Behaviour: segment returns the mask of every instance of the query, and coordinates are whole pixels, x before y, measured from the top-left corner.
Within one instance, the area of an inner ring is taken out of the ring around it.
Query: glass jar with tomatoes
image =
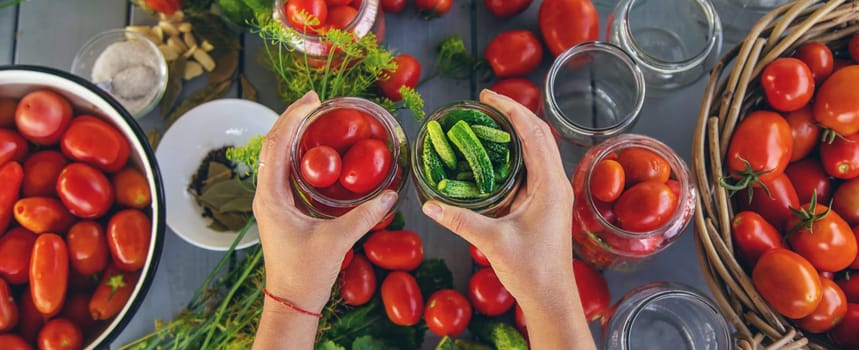
[[[380,7],[380,0],[346,0],[336,1],[314,0],[275,0],[274,18],[281,22],[283,26],[294,29],[295,35],[290,35],[291,41],[291,46],[295,48],[297,53],[307,55],[311,61],[328,56],[332,46],[323,40],[324,33],[331,28],[353,33],[359,39],[371,32],[375,34],[377,42],[381,42],[385,35],[385,19]]]
[[[429,115],[419,130],[411,152],[412,172],[420,203],[433,199],[446,204],[470,209],[491,217],[503,216],[507,213],[522,181],[524,170],[520,140],[514,129],[504,114],[491,106],[475,101],[461,101],[442,106]]]
[[[677,240],[684,231],[694,212],[696,193],[688,168],[685,163],[671,148],[659,141],[643,135],[625,134],[608,139],[588,150],[576,167],[572,180],[575,197],[572,234],[576,254],[599,268],[609,268],[617,270],[632,270],[642,261],[660,252]]]
[[[407,137],[401,125],[391,113],[372,101],[353,97],[341,97],[326,101],[300,123],[291,146],[291,182],[295,199],[299,208],[309,215],[327,219],[341,216],[353,208],[374,198],[386,190],[394,190],[401,194],[406,185],[409,166]],[[395,213],[393,208],[389,214]]]

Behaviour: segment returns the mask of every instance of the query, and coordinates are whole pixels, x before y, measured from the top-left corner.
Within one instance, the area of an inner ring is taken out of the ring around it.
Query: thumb
[[[389,190],[385,190],[382,194],[371,200],[356,207],[340,217],[331,221],[333,228],[332,232],[343,235],[347,238],[350,248],[361,237],[382,220],[390,211],[397,200],[398,196],[396,192]]]
[[[469,209],[443,204],[433,200],[429,200],[424,204],[422,209],[425,214],[444,227],[460,236],[472,244],[478,246],[482,246],[485,240],[485,236],[491,231],[489,228],[493,227],[492,219],[477,213]]]

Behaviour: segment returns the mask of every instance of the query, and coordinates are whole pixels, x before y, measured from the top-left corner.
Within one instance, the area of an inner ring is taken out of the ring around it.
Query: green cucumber
[[[458,172],[471,172],[471,168],[468,163],[469,162],[462,160],[464,161],[459,161],[457,162],[457,166],[455,170]]]
[[[473,182],[444,179],[439,182],[437,188],[441,193],[451,198],[464,199],[471,199],[485,197],[486,195],[480,192],[477,186]]]
[[[499,143],[509,143],[511,140],[511,135],[504,131],[498,129],[485,126],[481,125],[471,125],[472,129],[476,136],[482,140]]]
[[[481,125],[496,128],[496,129],[500,128],[499,124],[493,119],[484,113],[480,111],[472,109],[462,109],[460,110],[455,110],[447,113],[441,120],[443,126],[448,130],[455,124],[461,120],[463,120],[470,125]]]
[[[507,178],[510,174],[510,162],[504,162],[506,163],[502,163],[495,168],[494,171],[496,178],[496,180],[500,183],[506,180]]]
[[[450,128],[447,133],[449,139],[463,154],[472,170],[477,187],[480,192],[488,194],[495,190],[495,178],[491,162],[487,153],[483,146],[466,121],[460,120]]]
[[[460,172],[455,175],[455,180],[465,181],[466,180],[473,180],[474,179],[473,172],[469,171],[464,171],[466,172]]]
[[[423,144],[422,152],[421,156],[423,169],[429,185],[435,187],[439,182],[447,177],[444,170],[442,162],[438,154],[434,150],[429,138],[425,138]]]
[[[486,150],[488,154],[490,159],[493,163],[498,164],[508,163],[510,159],[510,150],[508,145],[504,144],[487,141],[483,141],[482,144]]]
[[[432,120],[427,123],[427,134],[432,144],[433,149],[435,150],[442,161],[449,169],[456,169],[457,159],[455,153],[443,131],[439,122],[435,120]]]

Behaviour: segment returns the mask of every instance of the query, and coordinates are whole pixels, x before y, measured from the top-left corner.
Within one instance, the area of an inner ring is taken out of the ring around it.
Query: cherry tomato
[[[498,18],[506,18],[514,16],[525,11],[529,7],[533,0],[483,0],[485,6]]]
[[[787,317],[796,319],[808,316],[816,309],[822,298],[822,289],[820,279],[813,266],[803,257],[789,250],[781,248],[773,248],[762,255],[759,259],[752,272],[752,277],[755,288],[773,309]]]
[[[859,225],[859,178],[853,178],[839,185],[832,198],[832,208],[837,212],[851,225]]]
[[[489,268],[482,268],[473,274],[469,280],[468,289],[468,296],[475,310],[480,313],[491,317],[500,315],[505,313],[513,306],[514,300],[512,296],[501,283],[493,269]]]
[[[384,142],[374,139],[364,139],[354,144],[345,154],[342,159],[342,169],[340,177],[340,183],[347,189],[352,192],[359,194],[365,194],[374,190],[380,186],[390,171],[393,161],[391,153]]]
[[[768,250],[775,248],[787,248],[779,231],[756,212],[752,211],[742,211],[734,216],[731,222],[732,236],[735,245],[746,263],[750,266],[755,266],[759,257]]]
[[[39,145],[52,145],[57,143],[63,133],[67,129],[72,118],[72,108],[69,102],[62,96],[50,90],[39,90],[28,93],[20,100],[15,113],[16,126],[20,134],[25,138]]]
[[[129,156],[130,148],[129,143],[121,132],[103,120],[90,116],[79,116],[73,120],[66,133],[64,133],[60,142],[62,152],[71,159],[90,164],[106,172],[114,172],[124,167]]]
[[[102,271],[107,265],[109,257],[107,243],[103,227],[99,224],[93,221],[80,221],[73,225],[69,230],[66,236],[66,240],[68,248],[71,266],[83,275],[91,275]]]
[[[514,307],[515,311],[514,312],[514,322],[518,331],[520,332],[527,341],[529,338],[524,313],[518,303]]]
[[[820,164],[819,160],[812,158],[805,158],[805,159],[792,163],[786,168],[785,173],[791,181],[797,193],[800,203],[806,203],[810,201],[813,193],[820,203],[827,203],[832,196],[833,190],[832,183]]]
[[[29,270],[30,291],[37,310],[44,315],[52,316],[59,312],[66,295],[68,279],[68,252],[65,243],[61,237],[52,233],[46,233],[38,236],[33,247]]]
[[[363,247],[368,259],[376,265],[387,270],[411,271],[417,268],[423,260],[424,254],[424,250],[420,236],[416,233],[408,230],[392,231],[383,230],[373,232],[364,243]]]
[[[61,153],[51,150],[47,150],[34,153],[27,158],[23,165],[24,177],[21,190],[24,197],[41,196],[56,196],[56,183],[60,173],[67,163],[66,159]]]
[[[0,166],[0,232],[4,232],[11,222],[13,214],[13,209],[19,197],[20,188],[24,178],[23,170],[19,163],[12,161]]]
[[[761,85],[765,93],[768,102],[773,109],[784,112],[794,111],[803,107],[808,104],[814,93],[815,85],[811,70],[803,61],[795,58],[779,58],[767,65],[761,75]]]
[[[0,128],[15,128],[15,111],[17,107],[18,101],[14,99],[10,98],[4,98],[0,97]]]
[[[809,315],[795,321],[798,326],[807,332],[816,334],[825,332],[833,328],[843,317],[847,311],[847,301],[845,295],[836,283],[827,279],[821,279],[822,293],[822,298],[817,308]]]
[[[19,161],[23,160],[28,153],[29,149],[29,146],[26,140],[20,135],[14,131],[0,128],[0,166],[11,160]]]
[[[830,176],[841,179],[850,179],[859,176],[859,133],[842,137],[836,137],[831,143],[823,142],[820,145],[820,159],[824,169]]]
[[[418,60],[414,57],[408,54],[401,54],[393,58],[394,63],[398,66],[393,71],[387,70],[383,72],[388,78],[376,81],[376,86],[380,89],[383,96],[388,98],[395,102],[402,100],[402,96],[399,91],[401,87],[406,86],[412,88],[416,87],[421,75],[421,66]]]
[[[33,349],[27,341],[17,335],[13,334],[0,334],[0,344],[2,344],[6,350],[31,350]]]
[[[678,200],[669,187],[662,182],[650,180],[635,184],[624,192],[616,202],[613,208],[617,216],[618,225],[625,230],[636,232],[647,232],[663,226],[670,220],[677,206]]]
[[[607,282],[600,272],[581,260],[573,259],[573,265],[574,275],[586,319],[590,322],[597,320],[605,316],[611,302],[609,290]]]
[[[425,309],[424,318],[430,331],[441,337],[447,336],[452,337],[458,336],[464,332],[470,322],[472,314],[472,307],[466,298],[458,291],[451,289],[443,289],[435,292],[428,298]]]
[[[340,176],[342,163],[339,153],[332,147],[322,145],[314,147],[305,152],[301,159],[300,166],[300,172],[303,180],[313,187],[322,188],[327,187],[337,182]]]
[[[18,313],[18,307],[15,302],[14,297],[10,288],[6,281],[0,278],[0,332],[7,332],[13,329],[17,324],[19,316]]]
[[[403,11],[407,4],[407,0],[381,0],[381,4],[382,10],[386,13],[399,13]]]
[[[859,35],[855,34],[851,37],[851,39],[848,43],[848,51],[849,55],[853,61],[859,63]]]
[[[847,136],[859,132],[859,89],[855,89],[855,82],[859,80],[859,65],[852,65],[836,71],[819,87],[813,107],[813,113],[816,121],[824,127],[828,128],[841,135]]]
[[[143,267],[145,263],[149,249],[151,237],[151,228],[152,222],[144,213],[139,210],[133,209],[125,209],[114,214],[110,219],[107,226],[107,242],[113,261],[120,270],[129,271],[136,271]]]
[[[469,249],[472,260],[476,263],[481,266],[486,267],[490,266],[490,263],[488,259],[476,246],[469,244]]]
[[[625,179],[624,168],[618,161],[607,159],[603,159],[596,164],[590,176],[590,194],[599,201],[606,202],[612,202],[619,198],[625,186]]]
[[[830,49],[824,44],[820,42],[811,42],[801,45],[794,54],[794,56],[805,63],[811,71],[815,84],[819,84],[826,80],[833,71],[834,63],[834,58]]]
[[[622,165],[624,172],[626,185],[633,185],[640,182],[651,180],[664,183],[669,179],[671,172],[671,168],[669,164],[663,157],[652,151],[641,147],[630,147],[624,149],[619,153],[617,161]]]
[[[400,326],[409,326],[417,324],[421,319],[424,307],[422,294],[414,277],[406,272],[398,271],[392,271],[383,281],[381,287],[381,296],[385,309],[387,315],[391,322]]]
[[[787,220],[793,216],[790,208],[798,208],[800,204],[797,193],[787,174],[782,174],[770,180],[762,182],[769,192],[764,191],[760,185],[752,185],[753,190],[750,200],[748,191],[744,190],[737,192],[737,198],[736,203],[740,210],[751,210],[757,212],[778,229],[784,229]]]
[[[46,323],[39,333],[38,340],[38,346],[40,350],[56,350],[81,349],[83,345],[83,335],[79,327],[67,319],[61,318],[55,318]]]
[[[361,254],[355,254],[351,262],[343,272],[340,281],[340,295],[347,305],[357,306],[364,305],[372,299],[377,287],[377,281],[374,269],[367,258]]]
[[[329,146],[335,149],[340,153],[347,151],[350,147],[358,141],[371,137],[371,130],[366,119],[360,111],[345,108],[333,110],[324,114],[310,124],[306,130],[302,142],[303,149],[308,150],[317,146]]]
[[[90,332],[93,331],[93,326],[97,323],[90,314],[89,305],[91,297],[88,292],[82,292],[78,291],[69,295],[64,305],[59,317],[67,319],[79,326],[85,336]]]
[[[498,78],[503,78],[520,77],[528,74],[534,71],[541,63],[543,56],[543,48],[538,37],[530,31],[518,29],[503,32],[498,34],[487,46],[484,56]]]
[[[450,11],[454,0],[415,0],[415,5],[419,12],[422,17],[426,19],[430,19],[436,17],[442,16]]]
[[[836,283],[842,290],[845,294],[846,298],[849,303],[855,303],[859,302],[859,275],[854,275],[852,270],[851,273],[847,273],[840,276],[836,279]]]
[[[326,24],[333,28],[338,29],[343,29],[347,28],[358,15],[358,10],[350,6],[346,5],[341,5],[337,6],[332,6],[328,8],[328,13],[327,20]]]
[[[370,138],[376,139],[382,141],[387,141],[388,137],[387,131],[379,120],[372,116],[363,112],[360,112],[365,118],[370,131]]]
[[[746,178],[755,176],[761,181],[765,182],[783,173],[791,157],[793,144],[793,139],[790,125],[780,114],[769,111],[756,111],[751,113],[737,125],[728,148],[727,161],[728,171],[736,176]]]
[[[182,0],[145,0],[147,5],[154,10],[158,12],[162,13],[166,15],[171,15],[182,8]]]
[[[149,183],[144,175],[138,170],[131,168],[125,168],[114,174],[111,181],[116,203],[123,206],[141,209],[148,207],[151,203],[151,195]]]
[[[20,227],[15,227],[6,232],[0,239],[0,276],[9,283],[14,285],[25,284],[29,281],[29,269],[31,252],[36,239],[36,235]]]
[[[83,163],[73,163],[66,166],[59,175],[56,186],[58,196],[71,213],[81,218],[92,219],[100,217],[109,211],[113,205],[114,197],[113,190],[110,182],[100,170]]]
[[[60,201],[54,198],[44,197],[30,197],[18,200],[14,205],[14,216],[17,222],[24,228],[37,234],[48,232],[65,232],[75,219],[67,210]]]
[[[95,320],[107,320],[118,314],[130,298],[132,292],[139,278],[139,273],[119,270],[113,266],[109,266],[103,275],[89,302],[89,308],[90,316]]]
[[[38,311],[32,298],[30,289],[28,285],[20,294],[18,315],[19,315],[18,325],[16,331],[23,339],[30,343],[35,344],[37,339],[38,334],[45,322],[46,318]]]
[[[816,268],[822,271],[837,272],[850,266],[857,257],[857,241],[848,223],[842,219],[838,213],[830,210],[822,203],[803,204],[804,216],[798,214],[788,220],[786,228],[789,232],[787,236],[788,241],[795,252],[803,256]]]
[[[350,248],[347,252],[342,262],[341,263],[340,271],[342,271],[346,269],[349,265],[354,257],[354,249]]]
[[[539,90],[537,86],[529,80],[522,78],[512,78],[508,79],[503,79],[498,81],[488,88],[499,94],[509,97],[527,108],[536,114],[542,100],[541,99]]]
[[[583,42],[597,40],[599,35],[599,16],[591,1],[587,0],[544,0],[540,7],[538,15],[538,22],[545,43],[552,54],[556,56],[575,45]]]
[[[831,340],[836,344],[846,349],[849,348],[854,349],[859,347],[859,332],[855,331],[859,328],[859,304],[849,303],[847,306],[847,311],[841,321],[832,329],[828,333]]]
[[[326,23],[328,14],[328,5],[325,0],[288,0],[284,6],[284,12],[289,26],[298,31],[304,33],[314,33],[322,24]]]
[[[810,154],[819,141],[820,135],[820,128],[816,123],[812,114],[811,107],[807,105],[801,109],[787,113],[786,118],[790,126],[793,139],[793,144],[790,161],[793,162],[804,158]]]

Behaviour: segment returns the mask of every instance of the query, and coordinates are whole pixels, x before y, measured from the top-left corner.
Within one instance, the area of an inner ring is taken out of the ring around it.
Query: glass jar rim
[[[646,87],[644,75],[633,58],[625,51],[612,43],[597,41],[588,41],[573,46],[556,57],[548,71],[544,86],[545,97],[550,110],[560,114],[558,121],[575,133],[579,135],[609,137],[618,134],[634,123],[639,115],[644,103]],[[565,64],[571,61],[577,56],[595,52],[604,53],[615,57],[623,63],[633,76],[636,93],[635,103],[631,111],[626,114],[621,122],[605,128],[590,128],[581,126],[571,122],[564,114],[554,94],[556,79],[562,68]]]
[[[379,0],[363,0],[357,14],[342,30],[349,32],[354,30],[361,29],[354,34],[359,38],[363,37],[371,31],[372,25],[365,28],[356,28],[357,26],[365,16],[375,18],[380,12]],[[325,54],[323,45],[320,42],[324,36],[313,33],[306,33],[293,28],[294,37],[290,35],[292,38],[291,43],[293,47],[300,48],[309,54]],[[284,9],[285,0],[275,0],[275,9],[273,13],[273,18],[284,26],[288,26],[288,22]],[[309,50],[306,47],[308,43],[312,44]]]

